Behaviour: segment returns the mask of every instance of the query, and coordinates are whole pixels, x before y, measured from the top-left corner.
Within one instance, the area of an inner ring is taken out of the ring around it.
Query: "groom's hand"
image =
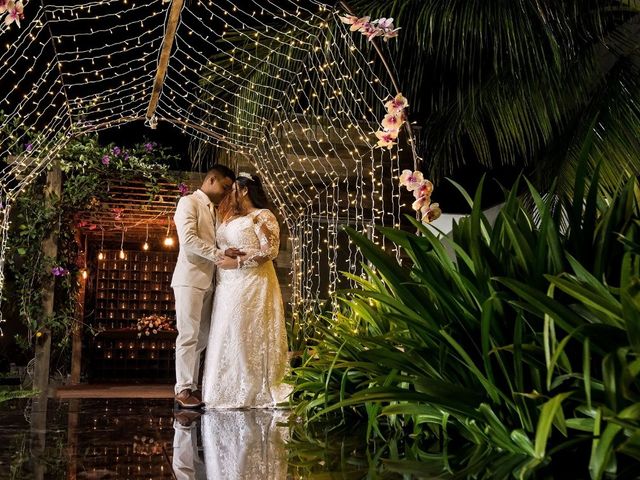
[[[244,252],[239,249],[235,248],[229,248],[225,250],[225,256],[229,257],[234,259],[245,254]]]
[[[238,267],[238,262],[237,260],[227,256],[225,256],[225,257],[215,262],[218,268],[221,269],[225,270],[230,269],[237,269]]]

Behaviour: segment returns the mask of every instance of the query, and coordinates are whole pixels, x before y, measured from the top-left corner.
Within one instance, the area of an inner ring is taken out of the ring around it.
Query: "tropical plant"
[[[347,7],[358,15],[393,17],[402,30],[395,42],[379,43],[386,57],[394,59],[400,88],[411,103],[411,118],[424,126],[422,138],[434,177],[451,172],[458,166],[478,163],[490,167],[513,164],[533,167],[535,183],[546,190],[557,176],[556,189],[567,192],[573,187],[580,153],[587,147],[590,172],[602,161],[600,188],[610,193],[639,171],[637,130],[640,125],[637,26],[640,2],[624,0],[553,1],[521,0],[514,2],[456,0],[442,3],[436,0],[349,0],[338,3],[338,7]]]
[[[368,420],[368,437],[385,437],[386,429],[401,430],[427,440],[453,438],[529,458],[512,466],[520,475],[559,456],[590,456],[589,470],[593,478],[638,467],[640,459],[640,369],[640,187],[634,178],[611,199],[598,196],[599,168],[588,186],[585,163],[578,174],[573,200],[544,201],[530,183],[526,188],[538,207],[533,214],[518,195],[521,182],[505,193],[506,201],[493,226],[481,212],[482,182],[472,200],[461,188],[473,211],[454,227],[451,238],[441,237],[420,223],[412,220],[419,234],[384,228],[380,232],[401,247],[406,257],[404,266],[360,233],[348,231],[369,263],[366,278],[350,276],[360,287],[336,295],[336,312],[323,318],[327,323],[295,373],[298,410],[310,422],[329,417],[359,416]]]
[[[359,67],[337,39],[339,24],[337,14],[392,18],[401,31],[392,42],[376,42],[401,92],[409,99],[409,119],[422,127],[422,156],[430,162],[422,169],[436,180],[466,165],[480,165],[491,169],[513,164],[531,169],[533,182],[545,191],[556,177],[555,188],[560,192],[571,192],[581,152],[587,151],[590,173],[602,162],[600,189],[610,193],[640,171],[638,132],[640,125],[640,81],[637,38],[640,7],[639,0],[562,0],[475,1],[403,0],[350,0],[335,2],[335,11],[325,10],[327,42],[314,48],[337,50],[329,53],[355,72]],[[289,84],[280,72],[301,72],[309,54],[307,41],[313,30],[304,14],[289,16],[285,25],[290,43],[253,31],[226,32],[205,76],[203,103],[222,100],[237,125],[232,135],[240,146],[252,141],[244,127],[280,108],[278,92],[286,92]],[[392,86],[386,66],[364,36],[353,34],[362,52],[373,63],[381,80]],[[322,116],[326,101],[321,91],[305,107]],[[359,98],[344,98],[344,103],[355,110]],[[241,62],[234,62],[230,52],[246,52]]]

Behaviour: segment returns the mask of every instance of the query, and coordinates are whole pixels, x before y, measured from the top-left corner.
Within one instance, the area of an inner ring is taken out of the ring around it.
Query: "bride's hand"
[[[238,267],[238,260],[230,257],[226,256],[222,259],[217,261],[216,264],[218,268],[225,269],[237,269]]]

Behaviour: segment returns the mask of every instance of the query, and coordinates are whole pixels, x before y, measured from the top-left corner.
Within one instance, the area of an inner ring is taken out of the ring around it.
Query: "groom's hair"
[[[214,164],[207,172],[205,177],[205,181],[211,177],[215,173],[217,173],[231,179],[235,183],[236,177],[235,173],[231,169],[224,165],[218,164]]]

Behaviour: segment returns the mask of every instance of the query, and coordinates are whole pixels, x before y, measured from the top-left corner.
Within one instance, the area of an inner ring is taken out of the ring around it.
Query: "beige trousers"
[[[174,291],[176,312],[176,319],[178,334],[176,341],[176,377],[175,394],[180,393],[183,389],[197,390],[198,386],[201,355],[207,344],[211,320],[213,293],[213,285],[206,289],[201,289],[193,287],[179,286],[173,287]]]
[[[177,480],[198,480],[206,478],[205,467],[203,462],[198,455],[197,436],[197,429],[196,424],[200,422],[199,420],[187,428],[174,421],[173,457],[172,462],[173,472]]]

